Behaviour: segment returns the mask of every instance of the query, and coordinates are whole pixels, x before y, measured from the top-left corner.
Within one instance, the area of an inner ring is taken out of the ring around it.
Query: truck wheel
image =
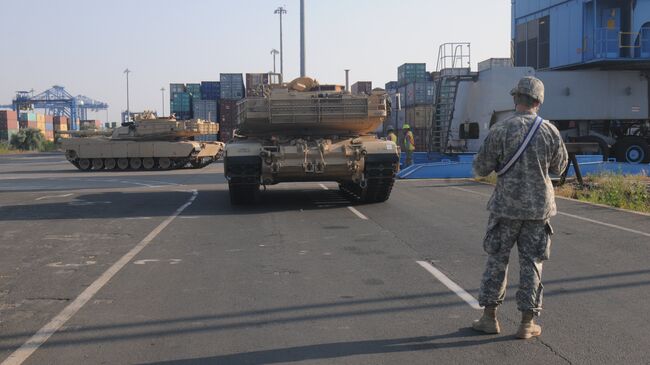
[[[595,136],[581,136],[575,138],[575,142],[596,143],[599,145],[599,149],[598,153],[603,156],[603,161],[607,161],[610,155],[610,149],[606,141],[599,137]]]
[[[626,162],[636,164],[650,162],[650,147],[644,138],[636,136],[627,136],[629,137],[624,137],[619,140],[614,147],[617,160],[620,162]]]

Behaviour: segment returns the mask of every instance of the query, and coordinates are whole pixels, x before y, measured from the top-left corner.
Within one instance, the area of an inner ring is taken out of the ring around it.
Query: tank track
[[[255,203],[259,198],[260,190],[261,160],[259,157],[245,157],[226,158],[225,163],[226,176],[228,177],[229,192],[231,204],[235,205]]]
[[[171,170],[187,168],[203,168],[216,161],[216,160],[205,158],[199,161],[192,160],[188,158],[170,158],[169,161],[168,166],[161,166],[160,158],[153,158],[153,166],[149,167],[143,164],[143,159],[138,159],[140,160],[139,164],[132,165],[129,158],[127,159],[128,163],[123,169],[118,163],[118,159],[95,159],[102,161],[100,162],[93,163],[93,159],[78,159],[68,160],[73,166],[82,171],[127,171],[144,170],[148,171],[163,170]]]
[[[342,183],[339,185],[342,192],[349,197],[361,203],[377,203],[386,201],[390,196],[395,179],[396,172],[394,163],[390,161],[378,161],[376,162],[366,162],[364,173],[366,182],[364,188],[359,184],[351,182]]]

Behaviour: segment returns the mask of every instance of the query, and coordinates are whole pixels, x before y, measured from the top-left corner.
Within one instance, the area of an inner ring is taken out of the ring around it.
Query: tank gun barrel
[[[103,136],[110,137],[112,134],[112,130],[103,131],[95,130],[80,130],[78,131],[57,131],[56,134],[66,137],[82,137]]]

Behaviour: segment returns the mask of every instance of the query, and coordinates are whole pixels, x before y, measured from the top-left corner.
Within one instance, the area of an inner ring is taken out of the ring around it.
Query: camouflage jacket
[[[495,189],[488,203],[488,210],[496,216],[513,219],[528,220],[547,219],[557,213],[554,195],[554,190],[548,173],[560,175],[567,166],[568,158],[566,148],[556,127],[545,120],[529,145],[520,158],[504,175],[498,177]],[[517,112],[508,119],[494,124],[475,158],[473,165],[475,174],[479,176],[489,175],[493,171],[498,171],[516,151],[535,121],[535,114]]]

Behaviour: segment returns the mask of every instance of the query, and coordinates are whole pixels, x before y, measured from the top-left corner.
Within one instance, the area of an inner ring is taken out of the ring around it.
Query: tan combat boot
[[[522,339],[528,339],[537,336],[541,336],[541,326],[535,323],[533,319],[535,315],[533,311],[522,312],[522,320],[520,324],[519,328],[516,334],[516,337]]]
[[[475,320],[472,325],[472,328],[477,331],[482,332],[489,334],[500,334],[500,328],[499,323],[496,317],[497,306],[485,306],[484,312],[482,316],[479,320]]]

